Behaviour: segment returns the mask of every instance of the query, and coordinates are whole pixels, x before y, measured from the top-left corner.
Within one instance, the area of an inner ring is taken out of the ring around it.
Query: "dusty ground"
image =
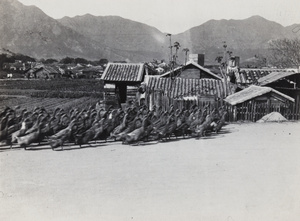
[[[129,146],[118,143],[108,143],[82,149],[66,147],[67,151],[53,151],[46,146],[26,151],[22,149],[6,150],[2,148],[0,154],[0,220],[106,220],[165,220],[260,221],[283,221],[298,221],[300,216],[300,123],[266,123],[262,124],[234,124],[224,127],[226,133],[200,140],[190,139],[136,146]]]

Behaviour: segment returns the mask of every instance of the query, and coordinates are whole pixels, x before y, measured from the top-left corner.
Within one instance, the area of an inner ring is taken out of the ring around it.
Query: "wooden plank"
[[[192,79],[188,79],[185,84],[184,87],[184,92],[187,96],[191,96],[192,94]]]
[[[197,91],[198,91],[196,87],[196,79],[193,79],[192,81],[192,85],[193,91],[192,95],[196,96],[198,94]]]
[[[212,83],[213,87],[213,93],[215,96],[219,96],[217,94],[217,84],[216,80],[214,80],[212,81],[213,85]]]

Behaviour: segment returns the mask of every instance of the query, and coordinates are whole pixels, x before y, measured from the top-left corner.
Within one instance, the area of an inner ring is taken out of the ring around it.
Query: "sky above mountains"
[[[73,17],[77,15],[83,15],[88,13],[97,16],[117,15],[125,18],[144,23],[157,28],[161,31],[167,33],[178,34],[212,19],[244,19],[255,15],[259,15],[269,20],[277,22],[285,26],[291,25],[296,23],[300,24],[300,0],[294,0],[226,0],[228,1],[220,0],[207,1],[199,0],[18,0],[25,5],[34,5],[38,7],[48,15],[56,19],[66,16]]]

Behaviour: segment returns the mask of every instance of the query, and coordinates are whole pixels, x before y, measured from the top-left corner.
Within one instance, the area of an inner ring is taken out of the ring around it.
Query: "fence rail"
[[[296,107],[296,104],[286,105],[268,105],[264,103],[262,104],[258,104],[254,102],[250,103],[245,103],[240,106],[233,106],[227,105],[228,115],[228,121],[232,122],[239,121],[250,121],[254,122],[260,119],[264,116],[272,112],[277,112],[279,113],[287,119],[290,120],[299,120],[300,118],[300,114]]]
[[[254,122],[260,119],[267,114],[274,112],[278,112],[282,115],[289,120],[300,120],[300,111],[299,104],[295,103],[291,104],[283,104],[269,105],[265,103],[261,103],[251,102],[244,103],[239,106],[232,106],[226,103],[221,99],[214,96],[207,96],[203,97],[199,96],[176,98],[176,99],[171,97],[167,94],[165,94],[161,91],[156,90],[148,93],[145,99],[146,104],[150,107],[154,105],[163,109],[161,110],[169,110],[169,106],[173,105],[175,109],[188,109],[195,105],[200,108],[207,107],[209,112],[216,108],[222,107],[222,106],[226,108],[228,112],[228,117],[227,121],[231,122],[242,121],[250,121]]]

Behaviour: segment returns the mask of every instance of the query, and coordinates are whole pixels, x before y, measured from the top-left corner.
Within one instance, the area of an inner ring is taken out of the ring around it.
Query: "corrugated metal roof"
[[[123,81],[130,82],[140,82],[143,80],[144,64],[140,63],[108,63],[108,64],[101,78],[105,81],[114,82],[119,82]]]
[[[229,103],[229,104],[234,105],[239,104],[252,99],[256,97],[261,96],[270,92],[273,92],[293,102],[294,102],[294,99],[276,90],[269,87],[264,87],[253,85],[252,85],[247,88],[234,94],[230,95],[223,100]]]
[[[292,70],[284,69],[252,69],[244,68],[234,72],[236,79],[237,84],[246,85],[256,84],[259,80],[260,79],[272,73],[277,72],[283,73],[285,72],[290,73],[291,71]]]
[[[173,71],[176,71],[181,69],[190,65],[194,66],[200,70],[212,76],[213,78],[221,80],[222,78],[210,71],[209,69],[205,68],[193,61],[188,61],[185,66],[180,66],[175,68]],[[161,75],[159,76],[161,77],[165,77],[171,74],[171,71],[169,71],[165,73]]]
[[[173,80],[169,78],[161,78],[153,76],[148,76],[144,79],[148,90],[152,91],[155,90],[162,90],[166,94],[173,98],[179,98],[197,96],[215,96],[220,98],[224,98],[226,90],[228,94],[232,94],[235,89],[233,85],[229,83],[225,88],[224,82],[220,80],[210,79],[190,79],[176,78]]]
[[[261,85],[266,85],[270,83],[274,82],[283,78],[296,74],[294,71],[289,71],[287,72],[273,72],[268,75],[263,77],[258,80],[258,83]]]

